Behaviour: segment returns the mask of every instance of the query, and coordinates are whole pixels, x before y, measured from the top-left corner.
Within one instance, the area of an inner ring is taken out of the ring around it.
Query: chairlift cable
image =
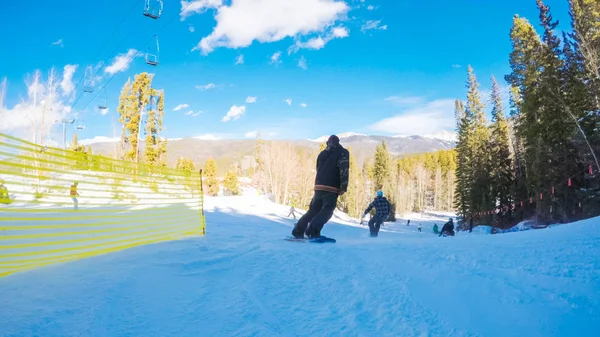
[[[92,75],[92,79],[96,78],[96,77],[100,72],[101,70],[105,69],[107,64],[113,57],[111,54],[106,60],[102,61],[101,60],[100,66],[99,66],[97,71]],[[123,39],[121,41],[115,48],[116,49],[120,48],[127,39],[133,32],[134,31],[130,29]],[[72,109],[83,95],[78,95],[72,105],[71,103],[71,107]],[[134,4],[137,5],[143,0],[137,0],[139,1]],[[105,44],[105,47],[108,42],[108,39]],[[116,32],[116,28],[115,31],[113,32]],[[96,54],[99,55],[100,53]],[[85,77],[85,72],[84,75]]]
[[[125,16],[122,20],[115,28],[111,34],[106,40],[103,45],[93,59],[97,59],[100,55],[105,47],[107,46],[109,42],[118,30],[119,27],[131,16],[131,12],[137,7],[142,0],[138,0],[132,5],[134,6],[130,7]],[[76,91],[80,84],[83,80],[85,76],[85,71],[77,83],[74,89]],[[74,105],[77,101],[79,99],[80,95],[79,94],[76,100],[73,104]],[[97,74],[93,76],[95,77]]]
[[[95,99],[101,90],[105,88],[108,83],[115,77],[124,66],[129,64],[129,62],[137,55],[133,54],[135,55],[130,56],[127,58],[127,62],[124,62],[122,66],[103,84],[101,89],[97,91],[95,95],[91,98],[91,100],[86,103],[82,109],[83,110]],[[195,2],[191,1],[190,1],[187,6],[182,9],[177,15],[172,16],[171,19],[166,22],[158,31],[159,32],[163,30],[168,25],[176,18],[182,13],[190,6]],[[148,43],[154,39],[155,39],[157,34],[155,34],[147,40],[144,44],[144,45],[148,45]]]

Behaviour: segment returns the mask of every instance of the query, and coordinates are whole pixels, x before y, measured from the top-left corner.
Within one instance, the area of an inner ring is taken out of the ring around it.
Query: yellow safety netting
[[[146,244],[205,234],[205,223],[201,172],[195,172],[128,162],[82,152],[42,146],[0,133],[0,276],[51,264],[74,260]]]

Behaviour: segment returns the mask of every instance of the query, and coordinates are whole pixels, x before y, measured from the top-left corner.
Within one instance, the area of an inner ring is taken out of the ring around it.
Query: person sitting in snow
[[[453,220],[451,217],[448,222],[447,222],[443,225],[442,230],[439,236],[445,235],[443,236],[453,236],[455,235],[454,230],[454,225]]]
[[[391,206],[388,200],[383,196],[383,192],[381,190],[377,192],[377,197],[372,201],[364,212],[362,218],[364,219],[371,209],[375,208],[376,212],[375,216],[370,219],[368,224],[370,231],[370,237],[377,237],[381,224],[389,217]],[[361,224],[363,222],[361,219]]]

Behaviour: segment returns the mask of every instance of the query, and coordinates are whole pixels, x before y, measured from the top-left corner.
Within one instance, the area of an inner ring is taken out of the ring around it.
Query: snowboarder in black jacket
[[[455,235],[454,230],[454,225],[453,220],[451,217],[448,222],[443,225],[441,232],[439,236],[441,237],[442,235],[449,236],[453,236]]]
[[[367,215],[372,208],[375,208],[376,212],[375,216],[370,219],[368,223],[369,228],[371,237],[377,237],[380,227],[383,223],[389,216],[391,206],[389,202],[383,195],[383,191],[377,191],[377,195],[375,199],[371,202],[363,214],[363,218]]]
[[[321,236],[321,231],[325,223],[330,220],[337,205],[338,196],[342,195],[346,192],[348,187],[349,165],[349,152],[339,144],[339,138],[333,134],[327,141],[327,147],[318,155],[316,163],[316,172],[314,194],[308,210],[297,222],[292,232],[292,236],[296,238],[304,238],[305,233],[309,238],[317,238]]]

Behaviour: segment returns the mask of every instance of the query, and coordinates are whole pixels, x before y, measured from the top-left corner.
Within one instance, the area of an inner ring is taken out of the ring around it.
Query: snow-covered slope
[[[599,219],[534,231],[496,235],[459,234],[452,238],[441,238],[430,231],[435,218],[414,219],[409,227],[404,220],[385,225],[378,238],[369,238],[365,226],[336,218],[322,232],[339,240],[334,244],[295,243],[282,240],[291,230],[294,220],[286,218],[289,208],[273,204],[261,197],[249,194],[242,197],[206,198],[207,236],[144,246],[69,263],[45,267],[0,278],[2,336],[404,336],[598,336],[600,331],[600,247]],[[423,232],[417,232],[418,221],[423,221]]]

